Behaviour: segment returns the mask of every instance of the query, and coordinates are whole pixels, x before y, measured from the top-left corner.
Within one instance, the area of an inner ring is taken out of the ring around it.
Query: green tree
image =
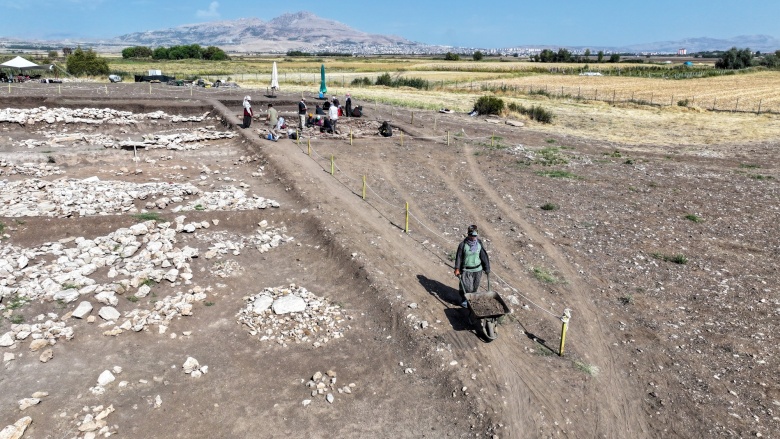
[[[714,67],[721,69],[729,69],[734,70],[747,68],[752,66],[753,55],[749,48],[742,49],[738,49],[734,47],[725,52],[722,57],[717,60]]]
[[[55,50],[50,50],[48,53],[48,58],[52,59],[56,59],[58,56],[58,52]]]
[[[108,64],[106,59],[98,56],[91,48],[85,51],[79,47],[71,53],[67,58],[67,72],[74,76],[87,75],[95,76],[109,74],[109,69]]]
[[[154,49],[152,57],[153,59],[160,60],[168,59],[169,57],[168,55],[169,49],[161,46],[155,49]]]
[[[612,54],[610,57],[609,62],[612,63],[619,63],[620,61],[620,55],[618,54]]]
[[[572,61],[572,57],[571,53],[568,49],[562,48],[560,48],[555,56],[555,62],[570,62]]]
[[[215,46],[209,46],[202,52],[203,59],[208,60],[216,61],[229,60],[230,58],[223,50]]]
[[[588,48],[587,48],[584,53],[585,59],[586,57],[586,63],[589,59],[590,54],[591,56],[591,50]]]
[[[538,60],[541,62],[554,62],[555,58],[555,54],[552,50],[548,49],[543,49],[538,55]]]
[[[780,68],[780,49],[773,54],[768,54],[764,56],[760,63],[762,65],[771,68]]]
[[[460,60],[460,56],[457,54],[451,52],[447,52],[444,59],[450,61],[458,61]]]
[[[484,58],[484,54],[481,51],[477,50],[479,51],[475,51],[472,56],[474,61],[479,61],[483,59]]]
[[[491,96],[481,96],[476,102],[474,107],[479,114],[500,114],[503,110],[505,105],[503,100],[497,97]]]
[[[603,62],[604,57],[604,53],[601,49],[597,54],[597,62],[599,63]]]

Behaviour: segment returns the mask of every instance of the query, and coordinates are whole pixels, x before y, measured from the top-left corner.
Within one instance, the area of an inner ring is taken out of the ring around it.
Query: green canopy
[[[327,93],[326,81],[325,76],[325,67],[323,63],[321,66],[321,84],[319,92],[323,94],[323,95]]]

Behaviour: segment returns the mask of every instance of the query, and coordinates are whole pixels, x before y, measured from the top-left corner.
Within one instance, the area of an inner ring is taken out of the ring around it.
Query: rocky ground
[[[580,138],[542,135],[530,123],[520,126],[457,114],[421,113],[383,107],[367,108],[367,118],[339,121],[340,134],[328,135],[309,128],[300,141],[266,142],[261,121],[244,131],[235,127],[241,102],[226,97],[220,103],[135,101],[89,106],[86,101],[29,99],[2,100],[0,164],[2,243],[0,249],[0,349],[3,353],[0,423],[32,437],[258,437],[773,437],[780,428],[780,391],[774,337],[780,306],[777,284],[778,159],[775,144],[641,146],[604,144]],[[492,286],[513,310],[498,325],[498,340],[482,342],[457,303],[457,280],[451,275],[451,254],[469,224],[478,223],[493,262]],[[572,310],[565,356],[557,357],[562,312]],[[296,97],[276,98],[275,105],[294,127]],[[375,133],[382,119],[395,125],[395,136],[385,139]],[[404,233],[409,203],[409,233]]]

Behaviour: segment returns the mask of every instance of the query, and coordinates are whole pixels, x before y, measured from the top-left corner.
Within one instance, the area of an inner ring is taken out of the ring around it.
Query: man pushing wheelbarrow
[[[468,307],[468,302],[466,296],[467,293],[476,293],[479,287],[483,271],[489,276],[490,268],[489,258],[482,242],[478,237],[478,230],[476,225],[472,225],[468,227],[468,232],[466,237],[459,245],[456,253],[454,274],[459,277],[460,281],[459,290],[461,301],[461,305],[464,309]]]
[[[485,338],[488,342],[497,339],[496,325],[500,317],[510,312],[509,308],[497,292],[491,290],[490,281],[490,265],[487,253],[482,242],[478,237],[477,225],[470,225],[467,236],[460,244],[456,256],[454,273],[459,279],[459,290],[462,307],[469,309],[469,320]],[[483,271],[487,277],[487,291],[482,294],[478,291]]]

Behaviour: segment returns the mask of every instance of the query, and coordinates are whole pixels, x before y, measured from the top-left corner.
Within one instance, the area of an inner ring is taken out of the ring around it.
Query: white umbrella
[[[278,76],[277,67],[277,63],[275,62],[274,61],[272,69],[271,90],[275,90],[279,89]]]

